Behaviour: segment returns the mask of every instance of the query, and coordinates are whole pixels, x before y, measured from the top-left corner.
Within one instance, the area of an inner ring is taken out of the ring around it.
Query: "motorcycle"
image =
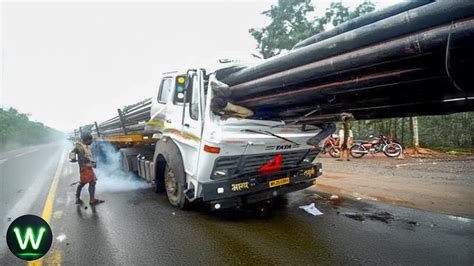
[[[331,157],[335,158],[339,158],[341,155],[341,153],[339,148],[337,145],[337,141],[331,134],[326,140],[324,143],[323,148],[323,154],[326,153],[328,153]]]
[[[377,137],[370,136],[371,140],[367,141],[354,141],[354,143],[350,149],[350,153],[353,158],[361,158],[365,155],[370,153],[370,154],[374,155],[375,153],[382,152],[388,157],[398,157],[403,152],[403,148],[400,143],[393,139],[387,136],[381,135]]]

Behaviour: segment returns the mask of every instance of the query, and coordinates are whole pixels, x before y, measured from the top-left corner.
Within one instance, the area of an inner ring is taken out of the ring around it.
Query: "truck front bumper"
[[[257,175],[248,177],[236,178],[225,180],[219,180],[207,183],[202,183],[202,200],[210,203],[213,209],[222,209],[236,207],[244,205],[268,200],[287,193],[304,189],[314,184],[315,178],[322,174],[321,162],[310,165],[269,174]]]

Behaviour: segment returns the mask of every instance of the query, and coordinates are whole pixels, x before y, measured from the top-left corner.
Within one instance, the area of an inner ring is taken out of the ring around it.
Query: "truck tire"
[[[165,159],[160,159],[155,162],[155,172],[154,189],[155,193],[161,193],[166,191],[165,187],[164,178],[165,171],[167,166],[166,161],[163,160]]]
[[[186,199],[184,192],[184,187],[177,181],[179,177],[176,176],[179,174],[185,174],[183,173],[179,173],[175,172],[171,167],[169,167],[167,163],[165,170],[164,177],[165,188],[170,204],[176,207],[183,209],[185,208],[187,204]]]

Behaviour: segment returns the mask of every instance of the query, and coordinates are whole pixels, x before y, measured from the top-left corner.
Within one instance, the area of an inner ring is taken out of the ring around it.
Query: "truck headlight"
[[[308,163],[313,163],[313,161],[314,161],[316,157],[319,152],[315,149],[311,149],[313,150],[310,150],[303,160],[303,162]]]
[[[220,170],[215,170],[213,174],[214,177],[219,178],[223,178],[227,176],[228,175],[228,171],[227,169],[224,169]]]
[[[211,174],[211,179],[224,179],[232,177],[239,170],[237,170],[240,160],[241,156],[224,156],[226,157],[221,157],[217,158],[215,163],[214,168]]]

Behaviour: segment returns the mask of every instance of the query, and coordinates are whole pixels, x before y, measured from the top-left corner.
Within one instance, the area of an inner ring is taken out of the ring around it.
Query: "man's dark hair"
[[[91,134],[89,133],[85,133],[81,134],[81,137],[82,141],[92,140],[93,138]]]

